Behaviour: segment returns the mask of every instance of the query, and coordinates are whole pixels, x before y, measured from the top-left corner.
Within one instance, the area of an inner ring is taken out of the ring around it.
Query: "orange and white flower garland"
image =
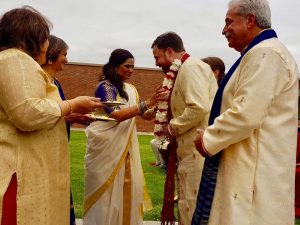
[[[167,93],[165,99],[158,102],[154,129],[154,134],[156,141],[158,144],[159,149],[166,150],[168,146],[169,142],[168,136],[166,132],[168,128],[168,117],[171,115],[168,115],[169,111],[169,102],[170,96],[172,92],[173,87],[178,71],[182,64],[182,60],[176,59],[172,62],[170,68],[166,74],[166,77],[164,78],[162,88],[166,89]]]

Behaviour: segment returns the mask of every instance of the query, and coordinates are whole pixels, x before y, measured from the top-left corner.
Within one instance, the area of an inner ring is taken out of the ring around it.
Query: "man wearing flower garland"
[[[175,221],[173,208],[174,206],[174,192],[175,188],[174,181],[174,176],[176,169],[176,164],[178,164],[177,172],[179,180],[179,195],[178,204],[180,224],[186,225],[190,224],[195,206],[199,183],[204,160],[194,146],[193,141],[197,128],[206,128],[213,98],[217,89],[217,83],[209,66],[199,59],[194,58],[189,56],[185,51],[182,40],[175,32],[168,32],[158,36],[152,45],[153,54],[155,59],[156,65],[162,68],[166,76],[163,83],[163,89],[165,92],[165,97],[158,102],[154,132],[156,140],[158,140],[162,149],[168,149],[168,168],[165,186],[164,203],[161,218],[163,224]]]
[[[294,203],[297,126],[298,69],[295,61],[285,46],[278,40],[275,32],[271,27],[271,11],[267,0],[232,0],[229,5],[222,34],[227,38],[229,47],[233,48],[242,54],[224,77],[216,94],[209,119],[210,126],[204,130],[199,129],[195,142],[197,148],[202,155],[206,157],[203,169],[196,210],[193,218],[192,225],[206,224],[213,225],[244,225],[248,224],[259,225],[279,224],[283,225],[294,225]]]

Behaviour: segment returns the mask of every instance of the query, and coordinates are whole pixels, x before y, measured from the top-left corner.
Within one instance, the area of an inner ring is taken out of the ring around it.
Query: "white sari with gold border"
[[[141,164],[137,134],[135,117],[118,123],[113,121],[108,122],[98,121],[93,123],[86,129],[87,143],[87,149],[85,159],[85,177],[84,210],[83,225],[100,225],[142,224],[143,218],[143,200],[150,200],[147,192],[144,199],[144,178]],[[125,83],[125,89],[129,98],[128,102],[123,99],[125,105],[120,107],[129,107],[138,104],[138,94],[134,86]]]

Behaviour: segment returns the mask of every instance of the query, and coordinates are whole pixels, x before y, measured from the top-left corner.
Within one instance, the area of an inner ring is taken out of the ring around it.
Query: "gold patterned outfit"
[[[0,52],[0,142],[0,221],[2,214],[2,198],[14,173],[17,175],[17,217],[18,225],[36,225],[40,224],[47,225],[69,224],[69,189],[70,185],[69,166],[69,158],[68,143],[64,118],[61,117],[61,110],[58,104],[61,100],[56,86],[52,84],[48,77],[39,65],[28,54],[16,49],[9,49]]]

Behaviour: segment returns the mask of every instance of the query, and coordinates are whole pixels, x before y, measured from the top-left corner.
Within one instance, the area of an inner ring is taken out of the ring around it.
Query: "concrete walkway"
[[[143,225],[160,225],[161,224],[160,221],[145,221],[144,220]],[[76,225],[82,225],[82,219],[76,219]],[[176,225],[178,225],[177,221],[175,224]]]

